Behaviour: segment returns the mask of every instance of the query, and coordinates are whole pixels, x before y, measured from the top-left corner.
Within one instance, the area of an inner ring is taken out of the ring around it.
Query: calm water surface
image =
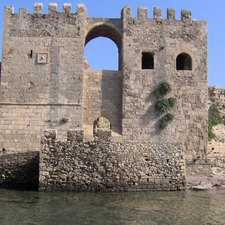
[[[178,224],[187,225],[212,225],[216,224],[225,225],[225,189],[213,190],[201,192],[188,191],[184,192],[164,192],[104,193],[70,193],[52,192],[48,193],[42,192],[32,192],[16,191],[0,189],[0,224],[3,225],[84,225],[148,225],[174,225]]]

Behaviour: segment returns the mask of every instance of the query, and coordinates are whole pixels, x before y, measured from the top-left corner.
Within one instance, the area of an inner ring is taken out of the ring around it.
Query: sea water
[[[102,192],[92,193],[62,192],[39,192],[19,191],[0,189],[0,224],[5,225],[90,225],[159,225],[212,225],[217,224],[221,225],[225,224],[225,189],[203,191],[149,192],[103,193]]]

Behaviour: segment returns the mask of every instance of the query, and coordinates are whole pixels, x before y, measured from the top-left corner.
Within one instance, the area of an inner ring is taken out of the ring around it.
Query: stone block
[[[19,10],[19,14],[23,16],[27,15],[28,13],[28,9],[24,8],[20,8]]]
[[[67,133],[67,141],[74,142],[82,142],[84,138],[84,131],[82,130],[69,130]]]
[[[191,22],[192,20],[192,15],[191,11],[184,9],[182,9],[181,14],[181,20],[184,22]]]
[[[48,8],[48,13],[52,13],[57,12],[57,3],[49,3]]]
[[[154,13],[153,11],[154,17],[156,20],[161,20],[162,18],[162,12],[161,8],[158,7],[154,7]]]
[[[63,6],[63,12],[68,13],[72,12],[71,11],[71,4],[67,3],[64,3]]]
[[[41,14],[42,14],[43,6],[43,4],[39,3],[35,3],[34,8],[34,13]]]
[[[170,20],[175,20],[176,13],[175,9],[171,8],[168,8],[167,11],[167,19]]]
[[[144,19],[148,18],[148,8],[142,7],[138,7],[138,14],[137,12],[138,16],[138,19]]]

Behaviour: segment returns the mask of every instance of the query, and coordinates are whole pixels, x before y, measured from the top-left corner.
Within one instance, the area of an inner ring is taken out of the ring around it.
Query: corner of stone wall
[[[121,18],[124,19],[131,18],[132,16],[131,17],[132,12],[131,7],[128,5],[126,5],[121,11]]]

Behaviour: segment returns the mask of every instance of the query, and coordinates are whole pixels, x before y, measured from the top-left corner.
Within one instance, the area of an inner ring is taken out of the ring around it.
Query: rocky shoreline
[[[220,188],[225,188],[225,168],[221,167],[212,167],[211,170],[211,175],[208,176],[204,175],[188,175],[186,176],[187,184],[187,189],[196,190],[204,190]]]

